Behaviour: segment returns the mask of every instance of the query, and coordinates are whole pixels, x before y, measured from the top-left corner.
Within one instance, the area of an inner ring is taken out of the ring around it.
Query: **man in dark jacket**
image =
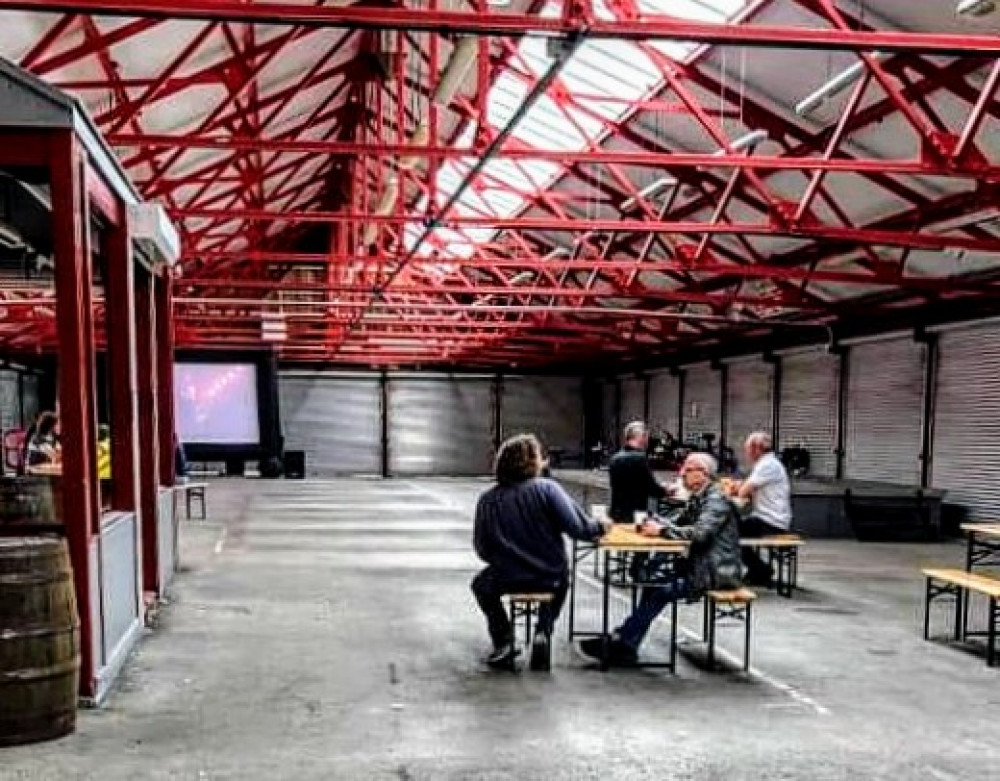
[[[649,465],[647,457],[648,433],[644,423],[636,421],[627,425],[624,431],[624,447],[612,457],[609,465],[610,493],[609,515],[616,523],[633,523],[635,512],[647,512],[650,500],[662,499],[667,493],[665,487],[657,481]]]
[[[505,667],[512,663],[515,653],[511,625],[501,597],[510,593],[546,592],[555,595],[552,601],[540,607],[531,660],[532,669],[549,669],[551,630],[565,600],[569,579],[568,563],[562,534],[581,540],[596,540],[606,531],[606,525],[590,520],[557,482],[539,477],[544,464],[541,445],[534,435],[519,435],[501,445],[496,461],[497,485],[482,495],[477,504],[474,527],[474,545],[476,553],[488,566],[473,579],[472,590],[486,618],[494,648],[486,662],[492,666]]]
[[[654,620],[668,604],[682,599],[697,600],[708,590],[736,588],[741,584],[742,572],[737,512],[715,483],[717,467],[715,459],[708,454],[696,453],[688,457],[680,470],[685,488],[691,492],[691,499],[677,520],[664,523],[648,521],[642,527],[643,535],[690,541],[687,556],[679,567],[671,567],[667,556],[654,555],[647,565],[648,578],[663,584],[643,589],[639,605],[614,634],[608,647],[611,664],[626,665],[636,663],[638,650]],[[581,649],[586,655],[599,659],[603,657],[605,644],[601,637],[582,642]]]

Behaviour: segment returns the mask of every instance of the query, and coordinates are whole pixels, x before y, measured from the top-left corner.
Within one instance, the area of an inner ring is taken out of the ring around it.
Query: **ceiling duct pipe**
[[[478,41],[474,36],[462,37],[455,46],[449,59],[442,72],[436,88],[431,96],[431,102],[435,105],[445,107],[449,106],[466,79],[477,59]],[[379,216],[387,216],[393,214],[398,199],[401,195],[400,178],[394,173],[388,177],[385,189],[375,206],[374,213]],[[408,139],[408,146],[425,146],[429,140],[430,131],[428,118],[424,115]],[[399,170],[410,171],[416,169],[423,159],[419,154],[400,157],[398,164]],[[379,225],[375,223],[367,223],[362,234],[362,241],[365,246],[369,246],[375,242],[378,236]]]

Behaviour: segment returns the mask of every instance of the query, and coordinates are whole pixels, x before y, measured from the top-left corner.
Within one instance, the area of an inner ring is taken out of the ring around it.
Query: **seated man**
[[[702,453],[688,455],[680,471],[684,486],[692,495],[677,521],[662,523],[648,520],[641,528],[642,535],[690,541],[687,557],[671,568],[669,557],[654,553],[647,565],[647,578],[663,584],[644,588],[637,608],[614,633],[608,645],[609,663],[613,665],[627,665],[636,663],[639,648],[654,620],[668,604],[682,599],[697,600],[708,590],[737,588],[741,582],[740,548],[735,508],[714,483],[718,465],[712,456]],[[592,638],[581,643],[581,652],[595,659],[603,659],[605,644],[604,638]]]
[[[740,535],[744,538],[750,538],[789,533],[792,520],[790,482],[785,468],[772,450],[771,436],[760,431],[750,435],[745,442],[744,449],[747,460],[753,466],[750,475],[739,486],[736,492],[737,498],[750,500],[750,514],[740,520]],[[769,586],[772,575],[771,568],[753,549],[747,548],[743,552],[743,561],[747,569],[747,582],[752,585]]]
[[[544,462],[541,445],[534,435],[519,435],[503,443],[496,458],[497,485],[482,495],[477,504],[474,526],[474,545],[476,553],[488,566],[473,579],[472,590],[486,618],[494,648],[486,662],[492,667],[506,667],[514,660],[513,630],[501,598],[506,593],[553,593],[553,601],[541,606],[532,650],[531,668],[544,670],[549,668],[551,630],[565,600],[569,579],[568,561],[562,537],[564,533],[581,540],[596,540],[606,531],[607,525],[591,521],[557,482],[540,477]]]

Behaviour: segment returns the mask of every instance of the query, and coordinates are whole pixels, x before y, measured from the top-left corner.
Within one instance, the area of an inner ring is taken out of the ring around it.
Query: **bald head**
[[[641,421],[633,421],[626,426],[624,430],[624,440],[627,445],[636,449],[645,450],[648,443],[648,431],[646,425]]]

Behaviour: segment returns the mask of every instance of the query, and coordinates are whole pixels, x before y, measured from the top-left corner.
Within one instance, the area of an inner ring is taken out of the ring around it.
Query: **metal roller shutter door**
[[[4,431],[21,427],[22,418],[19,385],[19,375],[16,371],[0,370],[0,428]]]
[[[613,381],[606,381],[603,386],[602,407],[602,442],[610,446],[618,442],[619,434],[618,416],[616,411],[617,399],[617,383]]]
[[[630,378],[621,380],[622,392],[622,402],[621,421],[622,427],[633,421],[645,421],[645,407],[646,383],[645,379]]]
[[[652,430],[658,432],[669,433],[676,436],[678,432],[678,413],[680,386],[680,378],[665,372],[651,375],[649,389],[650,403],[649,422]]]
[[[996,487],[1000,481],[1000,345],[1000,324],[990,324],[943,333],[940,337],[935,408],[932,473],[933,486],[949,490],[947,499],[969,507],[971,521],[993,521],[997,520],[998,500]]]
[[[39,390],[39,378],[35,375],[24,375],[21,380],[21,403],[22,413],[21,423],[22,427],[27,428],[35,419],[40,409]]]
[[[564,451],[562,464],[582,464],[584,431],[583,383],[580,378],[554,377],[505,377],[503,383],[504,390],[501,419],[505,437],[518,433],[535,433],[547,448],[560,448]]]
[[[417,379],[390,377],[388,390],[389,470],[392,475],[479,475],[491,472],[494,448],[493,438],[493,380],[450,377],[444,375]]]
[[[279,378],[279,403],[286,450],[305,450],[307,471],[312,475],[361,474],[378,474],[381,470],[381,392],[378,379],[318,373],[280,373]]]
[[[836,476],[837,420],[839,361],[835,356],[819,351],[782,356],[781,388],[779,408],[780,434],[779,448],[802,446],[810,452],[810,474],[825,477]]]
[[[853,345],[849,353],[845,474],[847,478],[907,484],[919,484],[920,472],[921,427],[925,358],[924,346],[908,338]]]
[[[773,366],[758,359],[735,362],[728,366],[726,425],[725,443],[739,454],[743,442],[750,433],[757,431],[773,432]]]
[[[721,428],[721,381],[720,372],[711,368],[708,364],[699,364],[687,368],[685,379],[684,418],[684,436],[687,441],[706,433],[713,434],[717,446]]]

